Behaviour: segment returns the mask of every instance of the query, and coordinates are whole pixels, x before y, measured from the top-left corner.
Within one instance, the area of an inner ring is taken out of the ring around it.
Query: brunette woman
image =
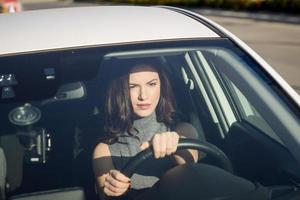
[[[93,157],[94,161],[94,169],[96,176],[99,192],[102,198],[122,196],[130,191],[143,190],[151,187],[159,180],[159,176],[166,170],[175,164],[183,164],[187,162],[196,162],[198,159],[198,152],[194,150],[183,150],[176,153],[179,138],[184,137],[197,138],[197,133],[193,126],[187,123],[180,123],[176,120],[173,94],[170,82],[165,71],[160,61],[152,58],[127,59],[112,61],[114,69],[110,69],[114,74],[108,86],[106,94],[105,107],[106,118],[105,125],[106,134],[110,136],[108,140],[100,143],[95,148]],[[160,161],[158,163],[151,159],[138,171],[130,178],[121,173],[120,171],[128,161],[128,159],[134,156],[141,151],[149,147],[153,149],[155,159]]]

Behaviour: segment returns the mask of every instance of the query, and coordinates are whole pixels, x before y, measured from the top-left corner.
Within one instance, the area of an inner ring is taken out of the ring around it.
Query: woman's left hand
[[[164,133],[159,133],[155,134],[151,141],[153,147],[154,155],[154,156],[156,159],[165,157],[166,155],[170,155],[176,152],[178,144],[179,139],[179,135],[175,132],[162,132]],[[141,148],[142,150],[148,147],[149,145],[148,141],[147,143],[142,143]]]

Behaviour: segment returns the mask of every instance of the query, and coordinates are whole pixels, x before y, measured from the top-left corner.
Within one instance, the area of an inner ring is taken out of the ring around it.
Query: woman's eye
[[[132,89],[136,87],[136,85],[129,85],[129,89]]]
[[[155,82],[147,84],[150,86],[156,86],[158,84]]]

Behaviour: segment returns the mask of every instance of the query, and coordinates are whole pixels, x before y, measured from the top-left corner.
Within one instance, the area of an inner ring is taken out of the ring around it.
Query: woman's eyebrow
[[[145,83],[148,83],[146,84],[156,81],[158,81],[158,79],[156,78],[151,80]],[[139,85],[139,83],[137,83],[136,83],[133,82],[128,84],[132,85]]]
[[[149,83],[159,80],[156,78],[154,79],[153,79],[147,82],[148,83]]]

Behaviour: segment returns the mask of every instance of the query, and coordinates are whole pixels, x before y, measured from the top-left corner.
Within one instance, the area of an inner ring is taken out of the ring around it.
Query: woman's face
[[[132,69],[129,75],[129,80],[130,96],[133,109],[134,113],[139,117],[146,117],[152,114],[155,110],[160,98],[160,80],[158,72],[150,66],[144,66],[140,67],[136,67]]]

